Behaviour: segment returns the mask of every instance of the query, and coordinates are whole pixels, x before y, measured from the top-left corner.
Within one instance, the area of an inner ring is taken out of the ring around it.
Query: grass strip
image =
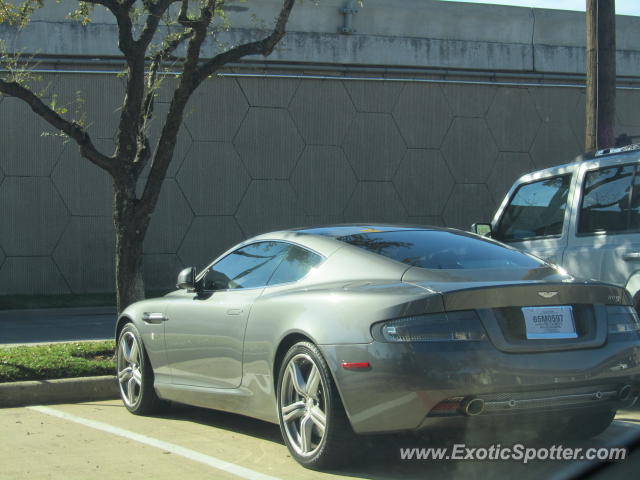
[[[115,373],[114,353],[115,341],[80,342],[0,348],[0,383],[20,381],[107,375]]]

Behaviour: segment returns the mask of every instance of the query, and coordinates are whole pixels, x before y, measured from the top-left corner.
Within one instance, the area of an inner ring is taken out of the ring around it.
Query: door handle
[[[163,313],[155,312],[144,312],[142,316],[142,319],[145,323],[150,324],[159,324],[163,322],[168,320],[168,319]]]
[[[240,315],[243,313],[243,309],[241,308],[232,308],[227,310],[227,315]]]
[[[628,261],[640,261],[640,252],[634,252],[627,252],[622,255],[623,260]]]

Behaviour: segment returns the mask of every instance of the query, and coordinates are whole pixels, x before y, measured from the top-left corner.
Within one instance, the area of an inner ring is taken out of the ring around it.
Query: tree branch
[[[270,55],[278,42],[283,38],[286,33],[285,29],[292,9],[296,0],[285,0],[276,22],[274,29],[270,35],[259,41],[252,42],[235,47],[214,57],[203,64],[198,70],[197,82],[199,83],[214,73],[225,64],[236,61],[245,56],[250,55],[262,54],[264,56]]]
[[[94,145],[88,133],[78,124],[65,119],[48,106],[32,92],[28,89],[15,82],[6,82],[0,78],[0,92],[10,96],[18,98],[28,104],[34,112],[58,130],[63,132],[71,138],[79,145],[82,156],[86,158],[96,165],[105,170],[113,175],[114,171],[114,166],[113,159],[99,152]]]
[[[207,35],[207,29],[215,12],[216,0],[208,0],[207,5],[202,8],[200,18],[196,20],[188,20],[186,16],[186,8],[189,0],[183,0],[178,22],[191,28],[193,32],[187,48],[187,52],[179,85],[174,93],[164,127],[162,131],[149,176],[138,204],[138,215],[142,217],[150,215],[156,205],[164,178],[173,154],[178,131],[182,122],[185,107],[193,91],[210,75],[223,65],[241,58],[246,55],[257,54],[268,56],[285,34],[285,28],[296,0],[285,0],[276,21],[274,29],[270,35],[261,40],[239,46],[218,55],[199,67],[200,53],[202,45]]]
[[[138,142],[142,146],[139,150],[139,154],[135,161],[136,167],[138,171],[142,170],[150,157],[150,146],[148,141],[143,134],[145,126],[153,116],[155,95],[156,91],[155,83],[157,78],[157,73],[163,60],[167,58],[182,42],[191,37],[194,33],[192,29],[188,29],[183,31],[180,35],[167,42],[164,48],[156,54],[153,58],[148,75],[147,84],[147,91],[143,105],[144,124],[140,130]]]
[[[159,23],[162,17],[171,4],[178,2],[179,0],[158,0],[158,2],[149,6],[149,13],[146,20],[144,29],[136,43],[138,48],[146,51],[146,50],[153,38],[158,28]]]

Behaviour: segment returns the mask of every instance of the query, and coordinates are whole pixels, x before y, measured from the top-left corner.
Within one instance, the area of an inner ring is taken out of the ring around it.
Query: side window
[[[203,288],[207,290],[250,288],[265,286],[282,259],[282,254],[288,245],[280,242],[258,242],[238,249],[226,256],[209,268],[204,279]]]
[[[311,270],[322,262],[322,257],[304,248],[293,245],[289,245],[284,254],[282,261],[275,271],[268,285],[274,285],[294,282],[306,276]]]
[[[564,221],[571,175],[567,174],[521,185],[514,194],[504,212],[494,236],[497,240],[506,241],[517,241],[557,235],[561,235]]]
[[[621,232],[640,229],[640,188],[637,176],[637,167],[633,165],[621,165],[588,172],[585,177],[583,188],[583,195],[578,224],[578,234],[588,234],[602,232]]]

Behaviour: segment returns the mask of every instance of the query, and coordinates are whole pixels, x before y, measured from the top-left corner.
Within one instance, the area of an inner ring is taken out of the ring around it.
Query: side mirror
[[[176,288],[183,289],[192,290],[196,289],[196,280],[195,282],[196,275],[196,271],[195,267],[190,267],[183,269],[178,275]]]
[[[490,223],[475,223],[471,225],[471,231],[479,235],[487,237],[491,237],[492,235],[492,227]]]

